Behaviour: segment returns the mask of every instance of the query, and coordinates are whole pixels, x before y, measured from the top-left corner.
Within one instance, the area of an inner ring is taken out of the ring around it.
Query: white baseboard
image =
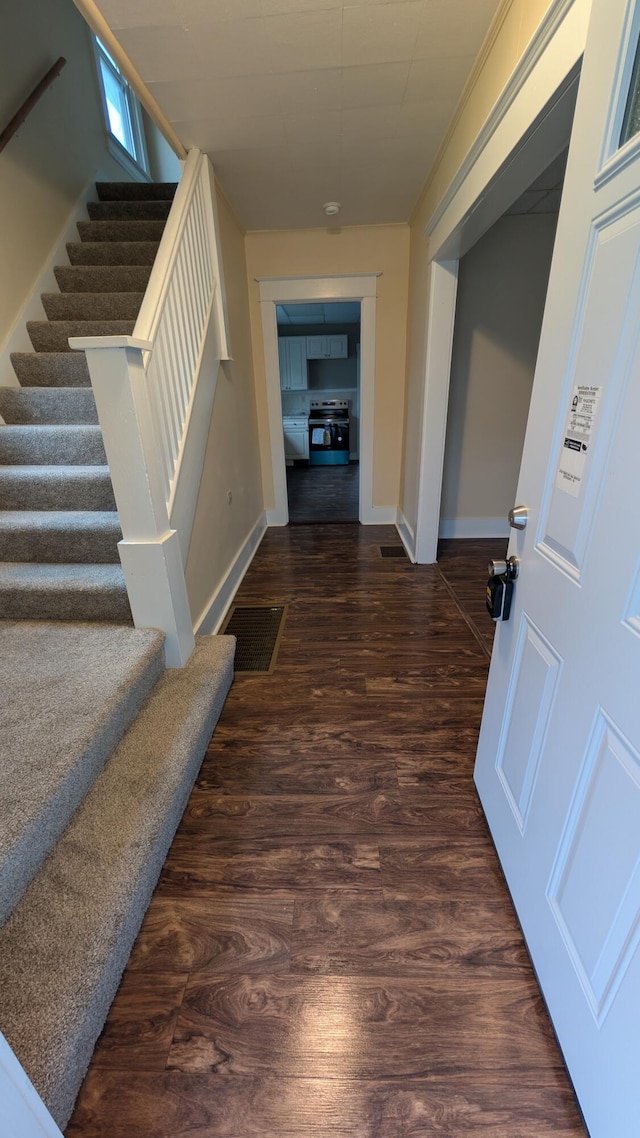
[[[194,625],[194,633],[202,635],[213,635],[219,630],[241,582],[246,573],[267,529],[267,520],[264,513],[259,517],[224,576],[214,591],[210,599]]]
[[[395,525],[397,521],[398,511],[396,507],[378,507],[372,506],[366,509],[360,519],[361,524],[366,525]]]
[[[57,239],[43,267],[13,324],[4,343],[0,348],[0,386],[19,386],[10,358],[11,352],[29,352],[33,350],[26,328],[27,320],[46,320],[41,300],[41,293],[59,291],[53,270],[56,265],[65,265],[69,264],[66,249],[67,242],[79,241],[76,222],[87,219],[86,203],[95,198],[95,181],[99,179],[99,174],[95,174],[86,184],[71,210]]]
[[[400,509],[398,515],[396,525],[399,535],[407,553],[413,564],[416,560],[415,539],[415,532]]]
[[[510,531],[507,519],[503,516],[497,517],[483,517],[473,518],[465,517],[450,519],[441,519],[439,527],[439,538],[497,538],[508,537]]]

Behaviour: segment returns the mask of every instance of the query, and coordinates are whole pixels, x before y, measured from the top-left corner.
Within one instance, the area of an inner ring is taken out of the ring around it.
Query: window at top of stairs
[[[105,119],[109,141],[114,142],[118,150],[122,149],[142,172],[149,175],[149,167],[140,104],[135,94],[114,60],[99,39],[94,36],[94,41]],[[120,161],[124,158],[127,166],[125,155],[117,152],[113,155]]]

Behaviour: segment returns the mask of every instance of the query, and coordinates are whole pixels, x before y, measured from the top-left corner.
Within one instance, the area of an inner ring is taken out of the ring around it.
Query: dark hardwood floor
[[[289,519],[292,524],[304,524],[357,522],[359,515],[359,463],[352,462],[347,465],[323,466],[298,465],[287,467],[287,484]]]
[[[290,606],[274,674],[236,678],[123,979],[67,1132],[69,1138],[522,1138],[586,1138],[580,1116],[527,955],[471,779],[493,627],[475,598],[484,594],[486,543],[443,546],[441,566],[414,566],[405,558],[380,558],[379,545],[400,543],[392,527],[314,526],[269,530],[238,595],[241,603],[285,603]]]

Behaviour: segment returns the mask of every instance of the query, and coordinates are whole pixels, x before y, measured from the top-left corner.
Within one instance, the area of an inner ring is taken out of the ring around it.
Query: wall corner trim
[[[199,635],[215,635],[224,621],[225,616],[263,538],[267,528],[266,516],[264,511],[255,522],[223,577],[218,583],[205,607],[194,623],[194,634]]]
[[[415,546],[415,534],[413,529],[405,516],[399,508],[397,514],[396,528],[407,553],[412,563],[416,563]]]
[[[552,0],[551,4],[483,125],[459,168],[423,230],[426,238],[432,234],[461,187],[491,137],[497,129],[527,81],[576,0]]]

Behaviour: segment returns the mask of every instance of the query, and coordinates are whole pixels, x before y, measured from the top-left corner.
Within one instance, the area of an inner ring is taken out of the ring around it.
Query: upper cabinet
[[[334,334],[332,335],[314,335],[306,337],[306,359],[348,358],[348,338],[346,334]]]
[[[308,373],[306,348],[307,340],[305,336],[293,336],[291,337],[279,337],[278,342],[280,369],[280,385],[282,390],[297,390],[308,389]]]

